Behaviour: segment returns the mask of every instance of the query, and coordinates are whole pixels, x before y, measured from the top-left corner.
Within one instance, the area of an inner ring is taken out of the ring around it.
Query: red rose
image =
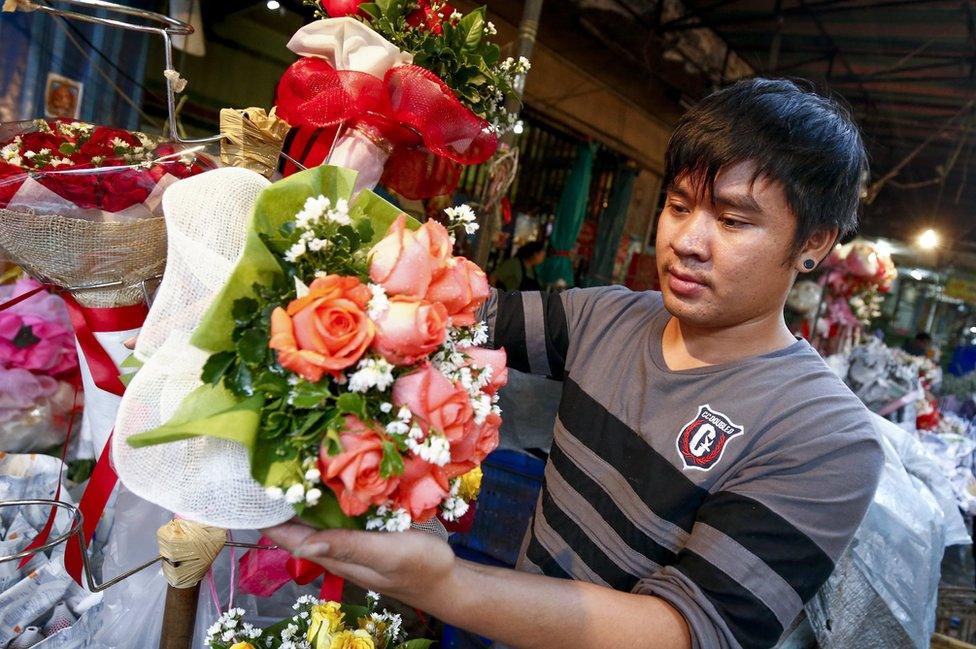
[[[75,173],[74,170],[91,168],[85,165],[71,167],[72,172],[50,172],[39,174],[34,178],[39,183],[56,194],[82,208],[99,208],[97,192],[98,179],[96,173],[90,171],[86,173]]]
[[[143,203],[154,188],[156,184],[148,170],[125,167],[122,167],[98,174],[102,192],[102,203],[101,208],[109,212],[118,212],[131,206]]]
[[[80,154],[89,160],[94,156],[107,157],[114,157],[118,155],[115,150],[115,140],[119,140],[128,146],[135,147],[141,146],[140,140],[133,134],[125,130],[99,126],[94,129],[91,136],[80,148]]]
[[[0,208],[6,207],[10,200],[18,190],[27,176],[26,172],[19,167],[0,161]]]
[[[443,34],[443,23],[449,20],[451,15],[455,12],[455,8],[448,4],[442,5],[439,10],[435,10],[430,6],[426,0],[421,0],[419,8],[409,14],[406,18],[406,23],[411,26],[417,28],[423,28],[437,35]]]
[[[24,155],[28,152],[40,153],[41,150],[47,149],[53,157],[61,157],[60,146],[68,141],[52,133],[47,133],[37,131],[24,134],[21,137],[21,145],[20,154],[24,160],[24,164],[28,166],[33,166],[32,160]]]
[[[366,0],[320,0],[320,4],[328,16],[332,18],[339,17],[350,16],[359,13],[359,7]],[[365,17],[369,14],[361,14]]]

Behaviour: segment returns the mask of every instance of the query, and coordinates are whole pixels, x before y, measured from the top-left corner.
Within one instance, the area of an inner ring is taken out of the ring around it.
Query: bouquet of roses
[[[101,214],[88,212],[92,210],[115,213],[148,203],[148,212],[154,212],[159,200],[149,200],[154,191],[157,195],[173,180],[195,174],[212,165],[190,152],[176,150],[175,146],[142,133],[62,119],[31,121],[5,125],[0,133],[0,208],[44,210],[57,210],[59,214],[71,213],[82,218],[101,218]],[[146,216],[145,209],[125,216],[134,217]]]
[[[212,353],[202,369],[202,385],[188,395],[166,424],[149,431],[129,435],[124,421],[117,425],[130,447],[143,447],[206,435],[240,442],[250,450],[251,476],[265,488],[265,497],[286,502],[303,518],[322,527],[360,527],[399,531],[438,514],[452,521],[467,511],[461,478],[497,446],[500,421],[497,392],[507,380],[505,351],[482,349],[487,328],[475,318],[489,291],[485,275],[473,262],[452,255],[453,230],[474,228],[474,213],[465,206],[448,210],[449,228],[433,220],[420,225],[368,190],[349,201],[356,173],[333,167],[319,167],[290,177],[265,189],[257,200],[244,251],[228,281],[194,333],[191,343]],[[125,459],[115,451],[122,478],[126,479]]]
[[[415,3],[402,0],[384,0],[374,3],[334,1],[310,2],[324,18],[299,29],[287,45],[300,58],[285,71],[276,91],[276,113],[295,129],[285,140],[286,153],[307,168],[324,163],[352,168],[360,172],[358,188],[371,188],[380,181],[405,197],[416,199],[450,193],[457,186],[462,165],[480,164],[490,158],[498,147],[498,132],[512,125],[516,117],[505,112],[504,99],[514,93],[515,79],[529,68],[527,59],[499,61],[499,48],[488,39],[495,32],[482,7],[463,16],[444,3]],[[298,166],[284,164],[285,176]]]
[[[264,629],[260,629],[244,621],[244,610],[237,608],[227,611],[207,630],[206,649],[428,649],[434,642],[423,639],[404,640],[401,616],[388,610],[377,610],[380,595],[368,591],[364,607],[317,599],[311,596],[301,596],[292,607],[296,614]]]

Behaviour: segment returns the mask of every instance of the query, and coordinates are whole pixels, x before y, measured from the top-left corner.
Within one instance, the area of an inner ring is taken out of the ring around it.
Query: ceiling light
[[[917,269],[913,269],[909,274],[912,278],[918,281],[920,281],[923,279],[924,275],[921,271]]]
[[[524,129],[524,125],[522,121],[523,120],[518,120],[515,124],[513,128],[513,132],[516,134],[520,134],[523,133]]]
[[[929,250],[936,248],[939,244],[939,235],[934,229],[927,229],[919,235],[917,239],[917,243],[922,249]]]
[[[281,5],[278,0],[267,0],[266,6],[268,10],[275,11],[279,9]]]

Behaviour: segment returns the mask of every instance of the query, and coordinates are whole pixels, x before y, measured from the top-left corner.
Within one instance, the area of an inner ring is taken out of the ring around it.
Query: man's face
[[[721,170],[715,179],[713,196],[700,196],[694,183],[688,177],[679,177],[669,192],[659,220],[656,243],[658,267],[666,309],[681,322],[700,327],[728,327],[752,321],[781,310],[796,273],[785,261],[796,225],[781,184],[761,176],[751,183],[756,165],[751,162],[743,162]]]

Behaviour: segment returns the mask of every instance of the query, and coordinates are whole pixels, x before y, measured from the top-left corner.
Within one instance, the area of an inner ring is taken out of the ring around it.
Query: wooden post
[[[200,585],[200,581],[188,588],[178,588],[171,585],[167,585],[164,613],[159,645],[159,649],[191,649],[196,619],[196,615]]]
[[[226,531],[186,520],[173,520],[159,528],[157,535],[160,555],[164,561],[162,568],[168,585],[159,644],[159,649],[190,649],[193,637],[200,583],[226,542]]]

